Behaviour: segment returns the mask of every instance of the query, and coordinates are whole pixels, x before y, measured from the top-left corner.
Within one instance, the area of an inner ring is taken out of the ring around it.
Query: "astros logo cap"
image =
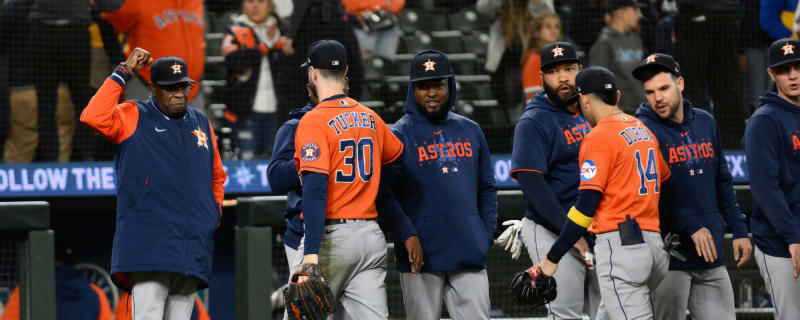
[[[800,39],[784,38],[776,41],[771,44],[769,50],[769,68],[774,68],[784,64],[791,63],[791,62],[800,61]]]
[[[669,55],[658,53],[654,53],[642,60],[639,66],[634,69],[632,73],[635,78],[641,81],[646,81],[650,79],[644,79],[643,71],[653,69],[662,69],[667,72],[671,73],[677,77],[681,77],[680,66],[677,61],[675,61],[673,57]]]
[[[540,69],[543,70],[561,63],[581,63],[574,48],[570,43],[564,42],[555,42],[545,46],[541,52],[541,65]]]
[[[347,52],[345,47],[338,41],[325,39],[312,43],[309,49],[306,61],[300,67],[305,68],[312,66],[316,69],[345,69],[347,66]]]
[[[194,82],[196,81],[188,77],[188,70],[186,62],[178,57],[166,56],[153,61],[150,72],[151,82],[161,85],[169,85],[184,82]]]
[[[451,67],[448,59],[444,53],[434,50],[426,50],[419,53],[412,59],[411,66],[410,80],[413,82],[425,80],[452,77]]]

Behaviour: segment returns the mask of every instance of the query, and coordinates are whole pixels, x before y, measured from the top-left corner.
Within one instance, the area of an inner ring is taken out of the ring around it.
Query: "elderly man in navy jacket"
[[[769,48],[769,75],[776,84],[777,92],[766,92],[759,100],[761,105],[751,117],[746,129],[744,141],[752,193],[755,205],[751,219],[751,227],[756,246],[754,256],[773,301],[775,319],[796,319],[800,313],[800,282],[797,278],[800,274],[800,40],[787,38],[775,41]]]
[[[488,319],[490,306],[486,258],[496,228],[497,210],[496,189],[488,145],[480,128],[475,122],[450,111],[456,99],[455,77],[448,57],[441,52],[430,50],[419,52],[411,62],[411,76],[406,104],[406,114],[391,129],[407,147],[400,158],[384,174],[391,176],[383,182],[392,186],[391,191],[384,189],[378,200],[381,218],[391,231],[395,242],[395,251],[406,313],[409,319],[440,319],[443,300],[451,317],[455,319]]]
[[[675,249],[677,253],[670,257],[669,273],[653,293],[654,310],[656,319],[685,319],[687,307],[695,319],[735,319],[733,288],[722,258],[722,244],[726,225],[733,230],[733,253],[739,267],[749,260],[752,246],[748,238],[746,221],[738,206],[732,184],[732,179],[721,146],[719,131],[713,117],[703,110],[693,108],[689,100],[683,98],[684,79],[681,75],[679,65],[671,56],[662,54],[651,54],[633,72],[633,76],[642,82],[647,99],[636,112],[637,117],[656,135],[665,161],[669,165],[674,188],[664,188],[660,204],[661,209],[662,233],[673,232],[680,237],[682,244]],[[669,207],[674,201],[681,205]]]

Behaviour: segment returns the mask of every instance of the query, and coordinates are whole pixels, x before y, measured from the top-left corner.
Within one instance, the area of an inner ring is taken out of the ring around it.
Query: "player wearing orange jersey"
[[[403,144],[390,131],[388,127],[377,114],[342,93],[346,85],[347,54],[343,44],[332,40],[321,40],[311,45],[307,60],[302,66],[308,68],[309,83],[321,102],[300,120],[296,134],[294,160],[302,181],[302,199],[305,236],[298,249],[295,266],[307,263],[318,263],[326,272],[330,286],[337,300],[335,319],[387,319],[388,313],[384,281],[386,274],[386,244],[384,236],[375,220],[377,216],[375,201],[380,181],[381,167],[396,160],[403,150]]]
[[[661,155],[657,140],[647,127],[634,117],[624,114],[617,106],[620,97],[613,74],[603,67],[590,67],[580,72],[576,78],[582,114],[594,128],[585,138],[580,150],[581,178],[577,203],[568,213],[568,219],[557,240],[540,266],[543,273],[553,275],[560,259],[587,230],[598,235],[595,247],[597,270],[603,303],[612,319],[653,319],[653,312],[649,294],[667,274],[668,258],[660,234],[658,205],[661,188],[669,188],[662,183],[669,178],[670,172]]]

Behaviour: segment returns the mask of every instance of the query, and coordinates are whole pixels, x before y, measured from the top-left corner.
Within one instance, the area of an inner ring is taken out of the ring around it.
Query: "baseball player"
[[[642,61],[639,67],[633,70],[633,76],[642,82],[647,100],[637,110],[636,115],[656,136],[660,144],[661,153],[670,168],[672,184],[681,186],[672,195],[662,194],[661,205],[672,203],[673,195],[681,205],[682,215],[671,214],[665,210],[660,212],[664,223],[662,233],[673,232],[680,236],[681,243],[676,249],[678,253],[670,257],[669,273],[653,293],[654,310],[657,319],[685,319],[687,307],[694,319],[735,319],[734,295],[730,279],[723,261],[722,245],[726,224],[734,230],[733,255],[739,267],[748,261],[752,249],[744,216],[739,209],[726,160],[720,144],[719,130],[712,116],[701,109],[695,109],[689,101],[683,98],[684,79],[681,75],[679,65],[670,55],[652,54]]]
[[[440,319],[443,300],[451,317],[455,319],[488,319],[490,310],[489,285],[485,260],[497,226],[497,205],[495,180],[488,145],[480,128],[475,122],[450,111],[456,100],[456,82],[449,58],[439,51],[427,50],[419,53],[412,59],[406,113],[393,127],[393,132],[406,146],[413,146],[391,165],[393,190],[402,207],[389,214],[381,207],[381,217],[390,225],[395,243],[396,266],[399,273],[407,319]],[[447,230],[448,237],[441,237],[442,230]]]
[[[381,166],[395,161],[402,154],[403,146],[377,114],[342,93],[346,85],[347,54],[343,44],[332,40],[320,40],[310,47],[306,64],[309,83],[320,100],[319,104],[300,119],[296,132],[294,161],[302,182],[302,204],[305,235],[299,247],[295,261],[319,264],[327,274],[330,287],[336,297],[337,303],[335,318],[356,319],[387,319],[388,313],[384,281],[386,274],[386,244],[383,234],[375,220],[377,216],[375,201],[380,182]]]
[[[659,194],[670,174],[669,170],[661,155],[656,138],[639,120],[622,112],[617,105],[620,96],[613,74],[605,68],[594,66],[582,71],[575,77],[582,113],[593,129],[584,139],[580,152],[580,183],[578,199],[569,212],[568,219],[557,239],[540,266],[542,272],[550,277],[554,274],[561,259],[587,230],[597,235],[595,248],[598,275],[603,303],[611,319],[654,319],[649,294],[666,275],[668,259],[660,234],[658,208]]]
[[[751,190],[755,205],[751,218],[751,228],[755,242],[754,257],[773,302],[775,319],[796,319],[800,313],[800,282],[797,277],[800,273],[800,151],[800,76],[800,42],[796,39],[781,39],[772,43],[769,49],[769,67],[767,71],[777,87],[777,92],[766,92],[759,100],[761,105],[751,117],[747,125],[744,141],[750,178]]]
[[[578,192],[579,179],[577,171],[579,151],[584,138],[590,131],[590,126],[578,112],[575,77],[582,68],[574,48],[567,42],[555,42],[544,47],[541,53],[541,69],[540,74],[545,91],[534,96],[523,112],[515,127],[511,177],[517,180],[525,196],[527,209],[521,222],[515,221],[511,228],[521,228],[520,236],[534,264],[541,263],[565,223],[568,209],[574,205]],[[562,270],[556,274],[558,297],[547,307],[550,317],[560,319],[578,319],[585,313],[595,320],[600,300],[600,293],[595,272],[588,269],[583,254],[591,251],[586,239],[581,239],[562,261]],[[518,257],[519,252],[512,252],[512,256]]]

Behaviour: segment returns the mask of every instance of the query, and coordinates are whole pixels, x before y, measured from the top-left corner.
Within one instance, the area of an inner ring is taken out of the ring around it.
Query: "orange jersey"
[[[370,219],[378,217],[374,203],[380,182],[381,166],[392,162],[399,157],[403,149],[403,143],[391,133],[388,127],[377,114],[350,98],[342,97],[321,102],[301,119],[296,132],[294,160],[299,173],[314,172],[328,175],[326,219]]]
[[[633,116],[623,114],[603,117],[585,138],[580,150],[581,176],[580,190],[594,190],[604,193],[588,230],[596,234],[618,230],[617,224],[626,220],[626,214],[637,220],[641,230],[660,232],[658,206],[661,182],[669,178],[670,172],[661,155],[657,139],[645,125]]]

